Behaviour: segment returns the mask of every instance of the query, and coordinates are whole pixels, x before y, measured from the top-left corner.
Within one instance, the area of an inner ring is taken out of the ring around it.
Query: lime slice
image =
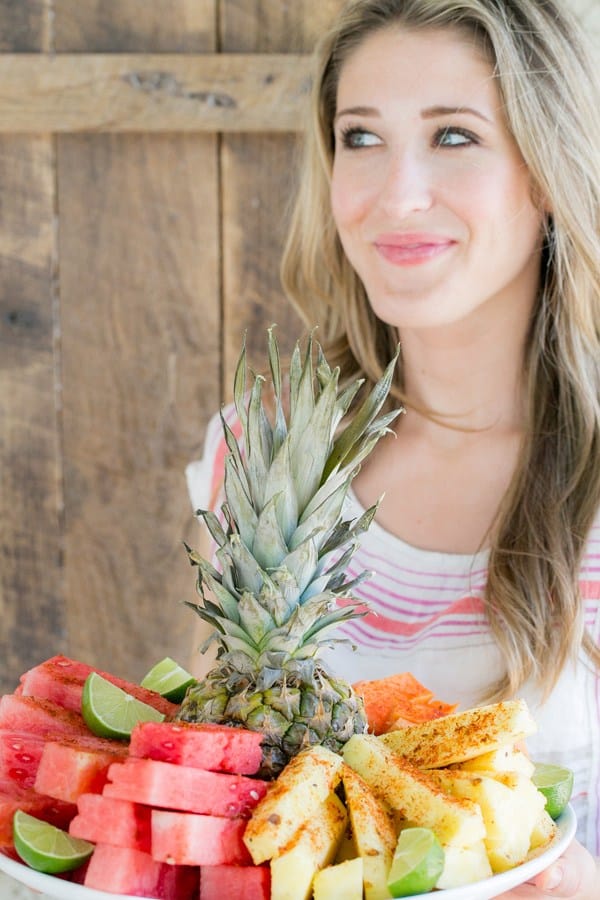
[[[139,722],[148,721],[163,721],[165,716],[152,707],[138,700],[93,671],[85,681],[82,698],[82,712],[84,720],[92,732],[98,736],[122,739],[129,739],[134,726]]]
[[[431,829],[419,827],[407,827],[400,833],[387,882],[387,887],[394,898],[430,892],[434,888],[442,873],[444,866],[444,851],[437,837]]]
[[[77,868],[87,860],[94,850],[94,844],[82,839],[72,837],[66,832],[18,809],[13,818],[13,835],[15,848],[18,854],[27,865],[38,871],[49,874],[57,874]]]
[[[541,763],[536,763],[532,779],[533,783],[546,799],[546,810],[553,819],[558,818],[567,806],[572,794],[574,777],[572,771],[566,768],[551,764]]]
[[[166,657],[151,668],[141,682],[142,687],[155,691],[174,703],[182,703],[188,688],[197,682],[195,678],[170,657]]]

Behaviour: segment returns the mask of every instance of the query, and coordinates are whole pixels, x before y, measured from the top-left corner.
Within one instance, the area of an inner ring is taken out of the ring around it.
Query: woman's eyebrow
[[[436,105],[425,109],[421,112],[421,117],[426,119],[455,114],[465,114],[472,115],[490,124],[491,120],[482,113],[472,107]],[[367,116],[380,117],[380,113],[377,108],[366,106],[355,106],[342,109],[337,112],[335,116],[335,120],[347,115]]]
[[[490,123],[492,121],[482,113],[475,109],[470,107],[460,106],[449,106],[440,105],[424,109],[421,114],[421,118],[433,118],[446,115],[461,114],[465,114],[472,115],[486,122]]]
[[[337,112],[335,116],[335,120],[345,115],[374,116],[379,117],[380,115],[379,111],[375,108],[366,106],[357,106],[343,109]]]

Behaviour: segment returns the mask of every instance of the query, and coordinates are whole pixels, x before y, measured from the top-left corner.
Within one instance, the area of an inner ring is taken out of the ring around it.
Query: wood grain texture
[[[9,135],[0,137],[0,194],[2,201],[0,231],[0,693],[14,689],[21,672],[39,660],[40,648],[51,642],[57,650],[66,647],[66,616],[62,601],[63,580],[61,526],[62,509],[61,476],[58,461],[59,429],[55,369],[54,263],[55,259],[53,143],[49,137]],[[48,27],[45,2],[19,3],[0,2],[1,48],[10,51],[44,51],[48,49]]]
[[[81,132],[136,132],[294,131],[298,128],[299,112],[308,89],[306,57],[290,55],[149,54],[80,54],[65,53],[58,55],[20,54],[0,54],[0,133]]]
[[[0,0],[0,52],[17,53],[32,53],[47,52],[51,47],[51,4],[54,0]]]
[[[194,616],[181,603],[195,597],[194,578],[182,541],[193,543],[198,527],[191,510],[184,477],[184,466],[200,449],[204,425],[220,392],[220,345],[217,142],[214,134],[151,133],[62,135],[57,138],[60,280],[65,487],[65,603],[72,654],[129,678],[139,678],[163,655],[188,658]],[[69,54],[103,49],[107,41],[124,52],[172,53],[192,42],[202,50],[216,49],[215,4],[188,0],[169,3],[169,23],[161,30],[167,4],[126,1],[111,4],[60,0],[57,7],[56,42]]]
[[[191,53],[210,52],[215,49],[215,0],[193,0],[121,0],[53,0],[55,16],[54,37],[57,52],[118,53]]]
[[[243,334],[247,333],[248,356],[259,370],[266,366],[266,327],[277,322],[280,343],[284,353],[289,352],[302,331],[300,319],[283,297],[279,277],[279,266],[288,213],[295,183],[297,143],[293,135],[251,134],[224,134],[222,141],[223,205],[224,366],[226,394],[230,398],[233,374]],[[341,0],[324,0],[318,4],[307,0],[273,3],[268,0],[231,0],[221,4],[221,45],[224,53],[269,54],[293,53],[310,54],[318,38],[341,5]],[[296,128],[304,121],[305,101],[297,105],[295,115]]]
[[[63,368],[65,489],[65,596],[72,653],[128,677],[140,677],[161,656],[187,657],[192,614],[179,605],[185,598],[194,599],[194,580],[181,541],[193,541],[194,522],[183,475],[209,413],[205,399],[219,393],[219,320],[217,294],[216,160],[210,138],[130,136],[63,137],[59,150],[58,184],[63,227],[60,234]]]

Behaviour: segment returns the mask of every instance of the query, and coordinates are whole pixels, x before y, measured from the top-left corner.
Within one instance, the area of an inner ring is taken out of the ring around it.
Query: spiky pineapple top
[[[338,624],[363,612],[352,596],[352,588],[371,573],[347,581],[345,573],[361,533],[369,527],[378,506],[374,505],[355,520],[343,520],[343,506],[351,481],[363,461],[400,411],[380,414],[392,380],[396,358],[346,425],[342,424],[362,383],[359,379],[344,389],[338,388],[339,370],[330,368],[321,349],[309,339],[304,357],[297,344],[290,363],[286,403],[277,342],[271,328],[267,342],[274,399],[273,416],[267,415],[262,394],[265,379],[257,374],[247,394],[246,354],[243,348],[234,379],[234,402],[243,431],[243,451],[226,422],[222,419],[228,453],[225,463],[223,526],[213,511],[199,510],[218,548],[216,555],[221,572],[188,547],[191,562],[199,567],[198,586],[202,604],[190,604],[215,630],[208,642],[218,641],[218,665],[203,682],[189,691],[179,715],[187,721],[228,721],[264,731],[268,772],[276,771],[306,743],[328,743],[336,749],[356,730],[364,730],[365,722],[360,703],[347,685],[330,677],[319,660],[321,648],[337,640],[328,634]]]

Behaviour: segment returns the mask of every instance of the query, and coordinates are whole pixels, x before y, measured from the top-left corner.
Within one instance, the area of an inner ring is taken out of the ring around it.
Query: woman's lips
[[[422,264],[440,256],[456,244],[456,240],[438,235],[417,233],[398,234],[380,235],[375,239],[374,244],[379,254],[385,259],[393,264],[402,266]]]

